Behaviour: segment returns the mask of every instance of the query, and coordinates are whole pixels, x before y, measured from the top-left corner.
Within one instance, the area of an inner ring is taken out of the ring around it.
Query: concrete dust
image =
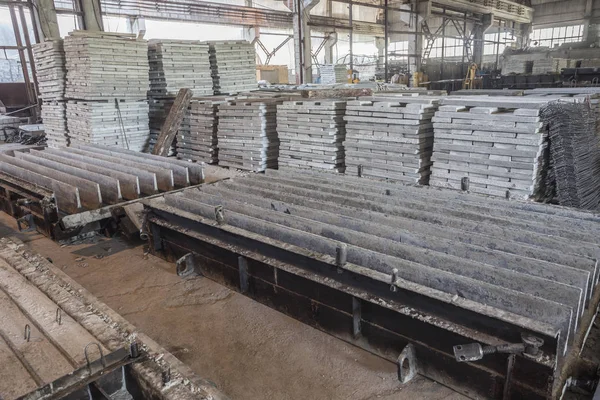
[[[215,383],[217,387],[233,399],[306,400],[426,399],[430,400],[465,399],[451,390],[420,376],[407,385],[398,383],[396,367],[391,363],[293,319],[205,278],[197,277],[182,279],[175,274],[175,265],[144,253],[141,244],[136,247],[120,239],[99,239],[94,243],[85,243],[63,247],[40,234],[27,234],[16,235],[44,257],[50,257],[57,266],[104,302],[178,357],[202,377]],[[14,234],[15,220],[0,212],[0,234]],[[89,248],[99,249],[110,247],[120,251],[102,252],[103,257],[97,259]],[[88,266],[80,269],[76,260],[81,257]]]

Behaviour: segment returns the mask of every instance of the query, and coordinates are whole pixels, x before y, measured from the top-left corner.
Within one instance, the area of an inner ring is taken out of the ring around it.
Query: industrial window
[[[584,25],[575,25],[571,26],[556,27],[550,28],[534,29],[530,37],[533,46],[546,46],[552,48],[557,45],[560,45],[564,43],[579,42],[583,40]]]
[[[398,56],[402,55],[406,55],[408,54],[409,46],[409,42],[407,41],[401,41],[397,42],[393,42],[389,43],[388,47],[388,51],[390,55],[394,55]]]
[[[484,34],[484,55],[489,55],[502,54],[507,46],[512,43],[517,39],[508,32],[495,32],[497,33]]]
[[[439,38],[435,39],[429,57],[431,58],[435,58],[448,57],[462,57],[464,48],[462,39],[447,37],[445,39]]]

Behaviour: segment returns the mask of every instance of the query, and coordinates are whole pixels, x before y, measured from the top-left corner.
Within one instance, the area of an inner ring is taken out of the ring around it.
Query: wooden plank
[[[190,89],[184,88],[180,89],[173,105],[170,110],[153,150],[153,155],[168,156],[169,150],[183,120],[185,112],[189,106],[193,94]]]

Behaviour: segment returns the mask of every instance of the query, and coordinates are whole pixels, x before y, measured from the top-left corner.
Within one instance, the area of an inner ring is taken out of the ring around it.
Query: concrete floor
[[[46,257],[104,302],[169,350],[201,376],[212,381],[233,399],[257,400],[262,399],[332,399],[381,399],[385,400],[398,399],[461,400],[467,398],[420,375],[408,385],[398,384],[395,365],[306,325],[245,297],[205,278],[192,278],[183,280],[176,275],[174,265],[144,253],[143,245],[133,245],[118,238],[98,238],[76,245],[62,246],[37,233],[18,234],[14,218],[0,212],[0,235],[16,235],[33,249]]]

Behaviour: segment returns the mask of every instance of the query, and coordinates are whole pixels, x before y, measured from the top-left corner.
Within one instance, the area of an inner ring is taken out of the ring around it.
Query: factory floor
[[[144,252],[143,244],[133,244],[118,238],[97,237],[74,245],[61,245],[37,233],[18,233],[14,218],[0,212],[0,236],[13,235],[27,243],[33,250],[50,259],[66,273],[192,368],[199,375],[211,381],[233,399],[255,400],[264,399],[341,399],[380,399],[384,400],[401,399],[457,400],[467,398],[420,375],[407,385],[398,383],[395,365],[382,359],[312,328],[207,279],[198,277],[182,279],[176,275],[174,265]]]

